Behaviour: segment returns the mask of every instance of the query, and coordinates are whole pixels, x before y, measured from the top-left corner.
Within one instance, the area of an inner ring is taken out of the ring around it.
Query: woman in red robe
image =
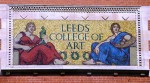
[[[41,42],[42,40],[37,36],[32,33],[36,30],[36,27],[34,23],[33,22],[29,22],[28,24],[27,22],[26,28],[26,32],[20,32],[14,39],[14,49],[18,50],[19,52],[19,64],[22,65],[45,65],[52,64],[59,65],[63,65],[67,64],[67,61],[64,61],[57,51],[52,43],[48,42],[47,43],[47,38],[45,35],[44,38],[43,38],[46,43],[47,44],[41,44]]]

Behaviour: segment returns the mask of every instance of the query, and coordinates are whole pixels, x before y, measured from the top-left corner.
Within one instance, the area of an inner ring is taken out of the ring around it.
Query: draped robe
[[[98,61],[102,62],[107,65],[113,65],[111,64],[120,65],[130,65],[130,46],[123,48],[119,48],[115,47],[115,44],[120,44],[124,37],[124,36],[128,34],[127,32],[121,32],[113,39],[109,41],[111,42],[106,42],[102,43],[99,47],[99,52],[97,55],[94,51],[95,47],[99,44],[98,42],[94,42],[91,46],[91,49],[92,51],[90,55],[90,59],[91,57],[95,62]]]

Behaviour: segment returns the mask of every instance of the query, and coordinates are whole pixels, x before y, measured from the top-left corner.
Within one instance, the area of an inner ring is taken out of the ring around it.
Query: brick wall
[[[136,6],[146,5],[150,5],[150,0],[0,0],[0,3],[9,4],[42,4],[57,5],[103,5],[107,6],[105,5],[109,6],[107,5],[111,6],[109,5],[113,6],[115,5],[120,6],[135,5],[133,6],[137,5]]]
[[[150,50],[150,40],[149,42],[149,52]]]
[[[67,82],[78,83],[76,82],[80,83],[84,82],[85,83],[118,83],[150,83],[150,77],[145,77],[123,76],[116,76],[118,77],[112,76],[0,76],[0,83],[33,83],[44,83],[42,82],[51,83],[69,83]],[[57,5],[97,5],[114,6],[143,6],[150,5],[150,0],[0,0],[0,4],[40,4]]]
[[[148,20],[148,30],[150,30],[150,20]]]
[[[1,23],[1,18],[0,21],[0,30],[2,28]],[[1,49],[1,38],[0,40],[0,51]]]
[[[121,77],[117,76],[119,77],[107,76],[5,76],[7,77],[3,76],[0,76],[0,83],[9,83],[7,82],[12,83],[71,83],[69,82],[74,83],[84,83],[82,82],[87,83],[150,83],[150,78],[148,77],[127,77],[123,76],[125,77]]]

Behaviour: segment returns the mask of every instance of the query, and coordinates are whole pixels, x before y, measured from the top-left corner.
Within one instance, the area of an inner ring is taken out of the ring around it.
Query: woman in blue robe
[[[120,30],[120,25],[117,23],[113,23],[111,26],[111,30],[113,34],[113,35],[107,38],[108,39],[104,41],[99,43],[98,42],[94,42],[91,46],[90,60],[84,62],[82,63],[86,65],[91,64],[97,64],[114,65],[130,65],[130,46],[135,42],[135,38],[130,34],[126,32],[122,32],[118,31]]]

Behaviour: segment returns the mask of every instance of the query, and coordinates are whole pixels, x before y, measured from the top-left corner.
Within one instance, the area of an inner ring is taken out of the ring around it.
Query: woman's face
[[[32,24],[31,23],[28,27],[28,31],[31,33],[33,33],[35,29],[35,26]]]
[[[113,27],[113,32],[115,33],[119,32],[119,28],[118,25],[115,24]]]

